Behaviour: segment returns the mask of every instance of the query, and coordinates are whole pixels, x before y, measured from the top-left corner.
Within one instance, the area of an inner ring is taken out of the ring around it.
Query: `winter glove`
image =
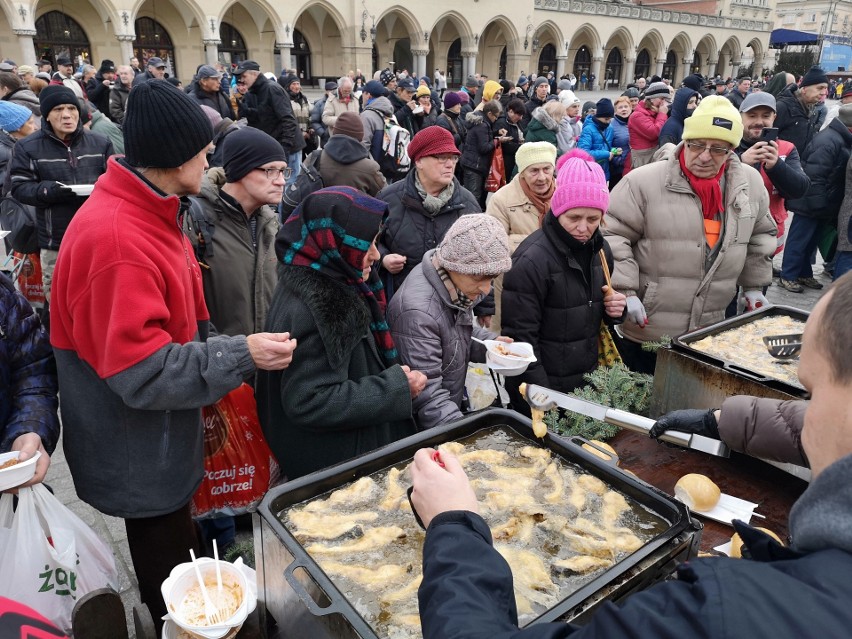
[[[637,296],[628,296],[626,301],[627,305],[627,317],[641,328],[644,328],[648,323],[647,313],[644,306]]]
[[[662,416],[649,431],[650,437],[657,438],[667,430],[671,430],[700,435],[714,439],[720,439],[717,421],[714,414],[716,409],[705,410],[701,409],[686,409],[674,411]]]
[[[769,305],[770,303],[760,290],[751,290],[747,291],[744,291],[743,295],[745,302],[745,311],[752,311]]]
[[[37,195],[38,200],[46,204],[53,204],[67,201],[77,197],[72,189],[57,182],[53,181],[43,181],[39,183]]]

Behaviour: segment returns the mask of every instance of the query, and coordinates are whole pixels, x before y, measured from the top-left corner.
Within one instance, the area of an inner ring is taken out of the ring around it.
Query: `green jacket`
[[[91,131],[98,133],[109,139],[112,143],[115,153],[119,155],[124,155],[124,141],[123,134],[120,128],[103,113],[95,110],[92,114],[92,122],[90,128]]]
[[[386,367],[377,350],[369,328],[370,316],[365,303],[350,288],[307,267],[279,266],[280,279],[268,315],[266,330],[272,332],[288,332],[298,341],[292,362],[284,371],[259,371],[257,386],[258,411],[265,436],[285,475],[291,480],[379,448],[416,432],[412,414],[412,402],[406,376],[400,365]]]
[[[196,255],[201,263],[205,301],[210,314],[211,322],[220,335],[247,335],[262,331],[277,280],[274,242],[279,226],[277,215],[269,206],[262,206],[254,214],[257,218],[257,247],[253,247],[252,237],[248,218],[242,210],[234,207],[220,196],[220,191],[226,182],[223,168],[215,167],[208,170],[199,195],[191,198],[192,203],[190,212],[200,212],[211,228],[197,222],[190,213],[184,216],[184,229],[196,250]],[[199,248],[198,228],[209,233],[204,249]]]

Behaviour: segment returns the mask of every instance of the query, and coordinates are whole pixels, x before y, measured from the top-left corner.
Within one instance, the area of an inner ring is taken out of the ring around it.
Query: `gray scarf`
[[[436,196],[427,194],[415,170],[415,187],[423,202],[424,209],[433,216],[437,215],[447,204],[450,200],[454,192],[454,181],[451,181],[447,187]]]
[[[848,455],[829,466],[813,481],[791,510],[789,520],[789,527],[792,539],[792,547],[799,552],[811,552],[831,548],[852,552],[852,480],[852,455]]]

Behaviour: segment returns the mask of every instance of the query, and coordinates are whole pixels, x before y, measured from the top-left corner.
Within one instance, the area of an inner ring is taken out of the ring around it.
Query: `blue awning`
[[[819,34],[789,29],[776,29],[771,32],[769,43],[770,47],[777,48],[788,45],[809,45],[816,44],[819,40]]]

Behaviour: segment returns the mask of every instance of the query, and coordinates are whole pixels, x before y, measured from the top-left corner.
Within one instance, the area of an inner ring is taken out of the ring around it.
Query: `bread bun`
[[[674,488],[675,496],[692,510],[699,511],[710,511],[718,504],[722,492],[715,483],[704,475],[692,473],[685,475],[679,479]]]
[[[731,546],[730,557],[735,558],[742,558],[742,551],[743,541],[737,532],[731,537]],[[780,538],[773,532],[765,528],[757,527],[756,529],[765,533],[774,539],[783,546],[784,544]]]
[[[590,443],[584,444],[583,443],[582,448],[608,462],[611,458],[617,459],[618,455],[614,448],[607,443],[597,440],[590,440]],[[608,456],[600,450],[597,449],[602,449],[611,453],[611,456]]]

